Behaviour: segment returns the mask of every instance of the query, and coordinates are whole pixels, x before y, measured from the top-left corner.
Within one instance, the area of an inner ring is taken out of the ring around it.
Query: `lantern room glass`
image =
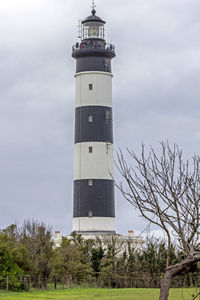
[[[92,38],[104,39],[104,25],[102,23],[98,24],[98,22],[91,22],[91,24],[89,24],[88,25],[89,21],[86,26],[86,24],[82,25],[82,40]]]

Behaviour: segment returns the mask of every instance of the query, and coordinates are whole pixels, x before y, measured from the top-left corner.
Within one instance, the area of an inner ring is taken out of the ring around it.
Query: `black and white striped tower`
[[[96,16],[96,12],[93,5],[92,14],[81,22],[81,43],[77,42],[73,47],[72,52],[72,57],[76,59],[76,69],[75,80],[76,84],[75,107],[75,139],[74,162],[74,191],[73,214],[73,231],[84,234],[88,234],[115,233],[115,209],[113,173],[113,146],[112,101],[112,84],[111,61],[115,56],[115,50],[113,45],[105,43],[104,30],[105,21]]]

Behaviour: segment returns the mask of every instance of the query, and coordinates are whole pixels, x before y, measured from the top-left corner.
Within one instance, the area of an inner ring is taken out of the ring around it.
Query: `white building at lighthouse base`
[[[86,240],[97,240],[99,239],[106,245],[109,240],[114,239],[118,241],[122,247],[119,253],[119,256],[123,254],[124,250],[128,249],[127,248],[128,243],[126,242],[130,242],[134,248],[135,252],[141,252],[144,242],[144,240],[142,236],[135,236],[133,230],[128,230],[128,235],[114,234],[110,234],[105,232],[104,234],[96,232],[86,232],[83,234],[81,234],[81,237]],[[72,239],[72,236],[68,235],[69,236],[62,236],[60,232],[61,231],[55,231],[55,233],[52,238],[52,240],[54,244],[54,248],[59,247],[60,247],[62,241],[62,237],[67,237],[68,239]]]

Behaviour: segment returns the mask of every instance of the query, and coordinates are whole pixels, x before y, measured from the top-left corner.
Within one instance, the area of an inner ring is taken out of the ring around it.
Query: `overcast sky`
[[[53,226],[53,230],[60,230],[64,234],[71,233],[72,227],[73,150],[74,98],[74,82],[75,62],[71,57],[71,47],[77,40],[77,22],[91,14],[91,0],[0,0],[0,170],[0,228],[29,218],[44,222]],[[157,148],[160,141],[176,142],[183,149],[187,157],[191,157],[193,153],[200,154],[200,0],[96,0],[97,15],[106,20],[106,41],[115,44],[117,57],[113,61],[113,97],[115,150],[128,147],[138,153],[142,142]],[[125,233],[132,228],[137,234],[144,229],[146,224],[116,190],[116,210],[117,232]],[[116,173],[116,181],[121,179]]]

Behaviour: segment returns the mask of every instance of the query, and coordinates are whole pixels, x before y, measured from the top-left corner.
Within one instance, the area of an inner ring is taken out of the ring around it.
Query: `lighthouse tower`
[[[72,48],[72,56],[76,61],[76,66],[75,83],[76,87],[75,98],[75,120],[74,175],[73,223],[73,231],[83,234],[115,234],[115,208],[113,172],[113,128],[112,105],[112,84],[111,61],[115,56],[115,49],[113,45],[107,43],[105,39],[105,21],[98,17],[93,5],[92,14],[81,22],[81,41],[76,43]]]

